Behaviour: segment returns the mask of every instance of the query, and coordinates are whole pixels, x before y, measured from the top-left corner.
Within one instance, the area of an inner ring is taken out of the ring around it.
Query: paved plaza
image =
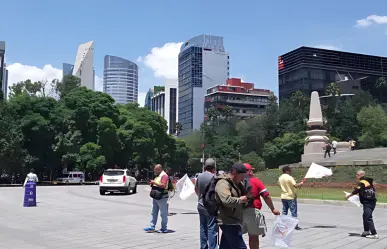
[[[129,248],[134,249],[139,248],[176,249],[180,248],[189,249],[199,249],[199,221],[196,209],[196,199],[193,195],[187,200],[183,201],[175,197],[171,204],[170,211],[177,214],[169,218],[169,227],[173,232],[166,234],[146,234],[142,229],[149,223],[151,204],[147,186],[139,186],[137,195],[112,195],[100,196],[97,186],[72,186],[38,187],[38,207],[22,208],[23,196],[23,191],[22,187],[6,188],[0,188],[0,249],[43,249],[47,248],[70,249],[75,248],[90,249],[95,248],[114,249]],[[361,216],[362,212],[361,208],[324,205],[299,204],[300,224],[306,230],[296,231],[292,239],[292,248],[332,249],[337,248],[365,248],[376,249],[387,248],[387,209],[379,209],[375,211],[375,222],[381,238],[377,240],[370,240],[357,236],[362,230]],[[273,220],[273,216],[264,208],[269,234],[261,240],[261,248],[275,248],[270,245],[270,237]],[[276,208],[281,208],[280,203],[275,203]]]

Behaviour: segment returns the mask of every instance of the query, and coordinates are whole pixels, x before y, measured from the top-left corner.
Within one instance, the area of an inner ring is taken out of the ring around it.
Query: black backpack
[[[208,213],[213,216],[217,216],[219,207],[219,204],[216,199],[216,193],[215,189],[217,182],[224,178],[219,178],[213,177],[209,183],[206,187],[204,192],[202,195],[203,204]],[[235,187],[231,180],[227,179],[224,179],[229,182],[230,186],[239,192]]]
[[[174,191],[175,187],[174,187],[171,177],[168,177],[168,191]]]

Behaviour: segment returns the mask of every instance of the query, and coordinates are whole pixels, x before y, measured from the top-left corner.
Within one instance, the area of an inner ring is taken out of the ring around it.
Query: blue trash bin
[[[36,202],[36,183],[31,181],[32,182],[28,181],[25,186],[24,204],[22,205],[25,207],[34,207],[37,205]]]

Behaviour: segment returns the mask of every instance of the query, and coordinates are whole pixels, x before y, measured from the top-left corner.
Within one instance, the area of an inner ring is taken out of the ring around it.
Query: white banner
[[[362,207],[361,206],[360,200],[358,195],[353,195],[355,196],[352,196],[347,200],[354,204],[358,207]],[[351,194],[345,191],[342,192],[344,192],[346,196],[350,195]]]
[[[176,184],[176,191],[179,192],[179,197],[183,200],[185,200],[194,193],[195,193],[195,187],[191,180],[186,173]]]
[[[329,168],[324,167],[315,163],[312,163],[305,177],[306,178],[320,178],[330,176],[333,174],[332,170]]]

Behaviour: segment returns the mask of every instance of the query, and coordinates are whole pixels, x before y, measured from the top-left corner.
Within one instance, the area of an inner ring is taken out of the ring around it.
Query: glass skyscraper
[[[63,71],[63,77],[65,76],[72,75],[73,73],[73,71],[74,65],[66,63],[63,63],[63,67],[62,65]]]
[[[207,89],[215,85],[225,83],[229,76],[229,57],[224,48],[223,43],[223,37],[208,35],[201,35],[192,38],[183,44],[180,50],[178,61],[178,110],[178,119],[183,128],[180,135],[185,136],[194,130],[199,130],[204,120],[204,99]]]
[[[134,102],[138,102],[138,66],[134,63],[130,61],[116,56],[106,55],[104,59],[104,80],[103,84],[104,92],[108,94],[113,97],[116,103],[123,104]]]

